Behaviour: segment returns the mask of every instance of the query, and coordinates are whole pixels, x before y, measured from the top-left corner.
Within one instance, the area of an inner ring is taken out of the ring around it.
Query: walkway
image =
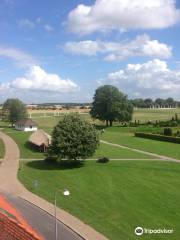
[[[18,181],[17,176],[17,170],[18,172],[20,154],[19,149],[16,143],[8,136],[0,131],[0,138],[4,141],[5,147],[5,151],[6,151],[4,159],[0,166],[0,191],[7,194],[11,194],[14,196],[20,197],[45,211],[54,217],[54,205],[39,197],[30,192]],[[75,217],[64,211],[58,208],[57,211],[57,216],[58,220],[80,235],[83,238],[87,240],[107,240],[107,238],[102,235],[89,226],[85,224],[81,221]]]
[[[166,161],[170,161],[180,163],[180,160],[173,158],[157,154],[156,154],[142,150],[141,150],[134,148],[128,147],[123,145],[112,143],[102,140],[99,142],[103,142],[102,143],[116,147],[117,147],[130,150],[135,152],[142,153],[147,155],[152,156],[156,159],[154,159],[150,159],[153,160],[157,159],[156,160]],[[140,160],[142,159],[137,159]]]

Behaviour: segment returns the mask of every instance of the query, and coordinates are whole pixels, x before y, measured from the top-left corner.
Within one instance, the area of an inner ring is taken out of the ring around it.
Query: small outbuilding
[[[25,118],[27,119],[22,119],[16,122],[15,125],[15,129],[21,131],[28,131],[26,132],[31,131],[36,131],[38,128],[38,126],[36,122],[31,119]]]
[[[29,139],[29,143],[30,143],[32,147],[39,151],[44,152],[46,151],[48,147],[51,143],[52,137],[44,131],[41,129],[38,130],[31,134],[31,135]]]

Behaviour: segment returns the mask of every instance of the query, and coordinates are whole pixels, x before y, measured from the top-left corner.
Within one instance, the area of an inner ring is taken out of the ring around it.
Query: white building
[[[22,119],[18,121],[15,123],[15,128],[16,130],[25,131],[36,131],[38,129],[37,124],[37,123],[30,119]]]

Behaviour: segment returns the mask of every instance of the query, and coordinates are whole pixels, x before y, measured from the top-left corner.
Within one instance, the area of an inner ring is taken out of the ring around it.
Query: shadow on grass
[[[26,164],[28,167],[40,170],[64,170],[80,168],[84,166],[84,161],[65,161],[67,160],[60,161],[56,161],[48,162],[44,160],[40,160],[36,161],[33,161],[29,162]]]
[[[30,150],[35,153],[42,153],[44,152],[40,150],[39,147],[36,146],[27,141],[27,142],[24,143],[24,147]]]

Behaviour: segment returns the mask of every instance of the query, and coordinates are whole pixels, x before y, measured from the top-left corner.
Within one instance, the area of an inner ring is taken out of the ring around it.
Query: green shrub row
[[[180,137],[166,136],[158,134],[147,133],[141,132],[136,132],[135,135],[135,137],[138,137],[151,139],[155,140],[164,141],[176,143],[180,144]]]

